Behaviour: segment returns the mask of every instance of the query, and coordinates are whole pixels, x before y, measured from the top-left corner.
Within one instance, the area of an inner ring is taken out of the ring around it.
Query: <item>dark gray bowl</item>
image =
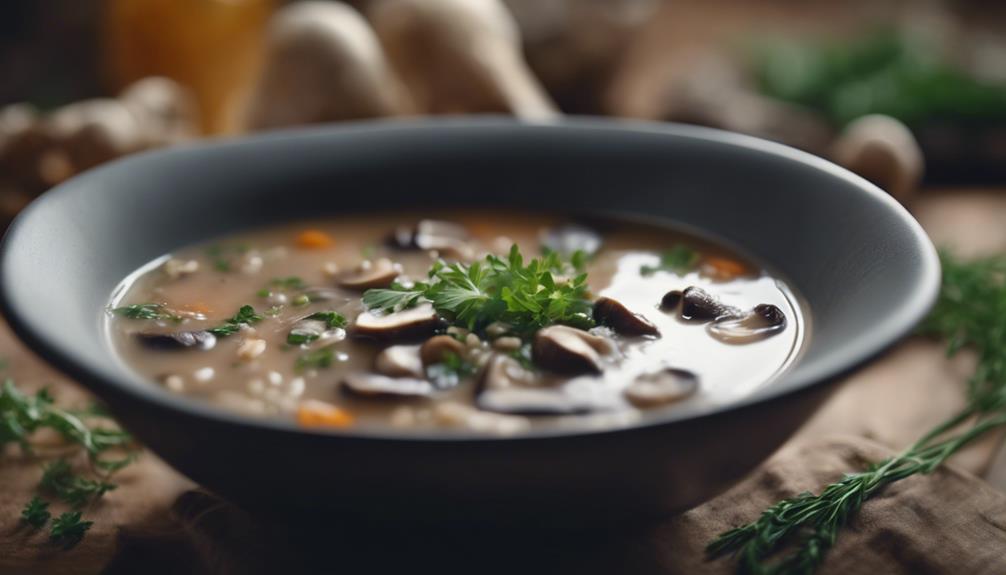
[[[91,171],[53,190],[30,206],[11,227],[2,246],[0,301],[8,321],[32,349],[103,398],[121,422],[166,461],[196,481],[237,502],[281,513],[334,510],[358,516],[486,521],[531,518],[536,522],[654,515],[685,509],[716,494],[765,458],[809,416],[832,382],[902,338],[927,312],[939,288],[938,258],[922,229],[902,207],[871,184],[821,159],[775,144],[733,134],[689,127],[575,119],[552,125],[526,125],[496,118],[436,121],[368,123],[295,131],[140,155]],[[110,294],[122,278],[140,265],[179,246],[227,232],[300,217],[438,204],[520,206],[532,209],[594,209],[673,220],[720,237],[781,271],[809,305],[812,327],[804,354],[789,371],[754,396],[725,409],[668,417],[632,427],[576,434],[547,432],[509,439],[305,431],[285,422],[246,418],[171,394],[131,374],[115,357],[99,321]]]

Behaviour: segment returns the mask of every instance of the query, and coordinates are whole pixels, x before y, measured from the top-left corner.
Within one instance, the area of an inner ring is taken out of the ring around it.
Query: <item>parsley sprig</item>
[[[411,307],[422,301],[429,301],[439,313],[455,324],[478,331],[496,320],[510,324],[517,333],[528,334],[550,324],[561,323],[587,328],[593,325],[585,272],[566,280],[555,278],[552,272],[564,266],[555,252],[526,262],[515,244],[506,259],[490,254],[484,260],[469,264],[437,262],[431,268],[428,281],[407,285],[396,284],[387,289],[371,289],[364,293],[363,302],[369,309],[392,312]]]
[[[243,305],[234,316],[227,319],[222,325],[206,330],[218,337],[224,337],[232,335],[238,332],[243,325],[249,325],[254,324],[262,320],[262,316],[258,315],[253,307],[249,305]]]
[[[1006,313],[1006,258],[1001,257],[972,262],[963,262],[943,253],[943,277],[941,293],[937,304],[920,328],[922,334],[947,339],[949,356],[964,348],[972,348],[978,355],[978,364],[969,382],[967,407],[936,427],[900,454],[869,466],[864,471],[848,474],[841,480],[828,486],[818,494],[804,493],[777,503],[768,509],[755,521],[723,533],[706,548],[711,557],[733,553],[739,556],[741,573],[809,575],[819,567],[844,526],[866,501],[887,485],[913,475],[931,472],[964,447],[993,430],[1006,426],[1006,329],[1002,326]]]
[[[182,318],[168,309],[164,304],[158,303],[145,303],[141,304],[134,304],[116,308],[111,311],[115,314],[130,319],[155,320],[167,320],[176,322],[180,322]]]

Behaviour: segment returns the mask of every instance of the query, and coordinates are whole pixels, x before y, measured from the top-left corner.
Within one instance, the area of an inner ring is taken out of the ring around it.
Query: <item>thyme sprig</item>
[[[743,573],[785,575],[809,575],[820,566],[839,535],[841,529],[869,498],[887,485],[913,475],[930,473],[962,448],[995,429],[1006,427],[1006,258],[1000,257],[965,263],[947,254],[942,254],[943,276],[941,293],[938,302],[919,330],[921,334],[944,338],[948,341],[947,354],[953,355],[963,348],[972,348],[978,355],[978,364],[968,386],[968,402],[965,408],[932,430],[900,454],[871,465],[864,471],[847,475],[818,494],[804,493],[776,503],[753,522],[720,534],[706,549],[710,558],[732,553],[739,557],[739,571]]]

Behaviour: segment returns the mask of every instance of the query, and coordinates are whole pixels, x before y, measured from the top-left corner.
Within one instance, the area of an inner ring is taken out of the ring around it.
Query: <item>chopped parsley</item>
[[[660,254],[660,260],[658,266],[643,265],[640,269],[640,273],[645,276],[652,275],[658,271],[666,271],[676,273],[685,273],[693,269],[698,265],[700,257],[698,252],[686,246],[678,244]]]
[[[335,362],[335,351],[329,347],[308,352],[302,355],[297,359],[295,367],[299,372],[307,369],[321,369],[330,367]]]
[[[177,322],[181,321],[181,318],[167,309],[165,305],[160,303],[145,303],[141,304],[134,304],[116,308],[111,311],[115,314],[130,319],[153,320],[168,320]]]
[[[36,529],[40,529],[49,521],[51,514],[48,509],[49,503],[35,495],[25,506],[21,513],[21,517],[22,521]]]
[[[470,264],[437,262],[431,268],[428,281],[409,285],[393,284],[389,289],[368,289],[363,296],[363,304],[370,309],[391,312],[409,308],[422,301],[429,301],[439,313],[455,324],[477,331],[496,321],[509,323],[517,333],[527,335],[545,326],[558,323],[589,329],[593,324],[585,272],[562,282],[552,277],[559,257],[554,253],[525,262],[518,248],[515,244],[506,259],[490,254],[482,261]]]
[[[262,320],[262,316],[258,315],[252,306],[248,305],[243,305],[233,317],[226,320],[222,325],[212,328],[207,331],[218,337],[224,337],[232,335],[238,332],[243,325],[249,325],[254,324]]]
[[[237,244],[235,245],[212,245],[207,247],[205,252],[210,259],[215,270],[222,272],[230,272],[233,268],[232,257],[236,255],[241,255],[248,251],[249,247],[243,244]]]
[[[74,473],[68,461],[64,459],[59,459],[45,466],[42,479],[40,483],[40,488],[75,508],[81,508],[90,502],[99,498],[109,491],[114,490],[117,486],[102,480],[94,480],[83,477]]]
[[[62,514],[53,520],[52,527],[50,531],[50,540],[57,542],[61,542],[72,545],[80,541],[93,524],[92,521],[83,521],[81,511],[71,511]]]

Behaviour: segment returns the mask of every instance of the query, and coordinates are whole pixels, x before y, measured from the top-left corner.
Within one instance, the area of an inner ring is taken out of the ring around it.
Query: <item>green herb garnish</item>
[[[45,466],[42,479],[40,483],[40,488],[75,508],[80,508],[92,501],[98,499],[107,492],[115,489],[116,485],[100,480],[94,480],[83,477],[74,473],[69,463],[64,459],[59,459]]]
[[[73,511],[71,512],[65,512],[53,520],[52,527],[50,531],[50,540],[57,542],[64,542],[69,545],[75,544],[80,541],[93,524],[93,521],[83,521],[81,511]]]
[[[126,432],[117,429],[93,427],[88,425],[83,418],[69,411],[55,407],[48,391],[44,389],[33,395],[26,395],[17,390],[12,379],[6,379],[0,389],[0,448],[9,443],[18,443],[24,451],[31,452],[28,436],[40,428],[52,428],[66,439],[84,448],[93,462],[107,462],[116,460],[103,460],[99,456],[111,448],[124,447],[131,443],[131,438]]]
[[[445,354],[442,362],[433,364],[426,367],[426,376],[437,389],[447,389],[457,386],[462,378],[473,375],[476,371],[476,367],[463,359],[458,355],[454,353],[449,352]]]
[[[256,313],[253,307],[249,305],[243,305],[233,317],[226,320],[223,325],[212,328],[207,331],[218,337],[226,337],[237,333],[243,325],[252,325],[262,320],[262,317]]]
[[[227,245],[212,245],[207,247],[205,252],[210,259],[215,269],[221,272],[230,272],[233,268],[231,257],[236,255],[240,255],[248,251],[249,247],[243,244]]]
[[[645,276],[652,275],[658,271],[666,271],[680,274],[690,271],[696,267],[699,261],[700,257],[698,252],[686,246],[678,244],[661,253],[659,264],[655,266],[645,265],[641,266],[640,273]]]
[[[593,326],[586,276],[582,273],[566,281],[556,281],[552,274],[557,256],[553,255],[530,260],[526,265],[518,248],[514,244],[506,260],[494,255],[487,255],[485,260],[467,265],[459,263],[447,264],[442,261],[435,263],[429,273],[429,281],[416,283],[410,286],[395,284],[388,289],[370,289],[363,294],[363,302],[368,308],[388,312],[398,311],[428,300],[439,313],[455,324],[477,331],[497,320],[513,325],[515,332],[527,335],[544,326],[559,323],[587,328]]]
[[[181,321],[182,318],[168,310],[164,304],[156,303],[146,303],[142,304],[134,304],[116,308],[111,311],[115,314],[130,319],[153,320],[168,320],[177,322]]]
[[[87,454],[94,479],[75,473],[67,461],[60,459],[45,465],[39,489],[75,507],[81,507],[96,500],[116,486],[109,482],[110,475],[135,460],[136,452],[131,450],[132,438],[123,431],[112,427],[95,425],[91,419],[105,419],[104,410],[93,406],[78,410],[67,410],[56,407],[51,396],[45,388],[31,395],[21,392],[11,379],[6,379],[0,387],[0,452],[10,443],[18,444],[24,453],[34,453],[29,439],[35,431],[45,428],[54,430],[70,443],[79,447]],[[92,522],[81,521],[79,512],[62,515],[53,522],[50,537],[72,543],[78,541],[90,526]],[[36,496],[22,508],[21,519],[36,528],[41,528],[50,518],[47,502]],[[123,457],[108,457],[107,452],[114,449],[128,451]]]
[[[1002,327],[1006,313],[1006,258],[1000,257],[964,263],[944,253],[942,290],[937,304],[918,331],[924,335],[945,338],[948,342],[948,356],[968,346],[978,353],[978,364],[969,382],[967,406],[960,412],[936,427],[900,454],[869,466],[864,471],[848,474],[841,480],[828,486],[818,494],[804,493],[776,504],[765,511],[756,521],[723,533],[706,548],[711,557],[732,553],[740,557],[740,572],[803,575],[811,574],[820,566],[841,529],[866,501],[887,485],[913,475],[930,473],[962,448],[993,430],[1006,426],[1006,330]],[[781,554],[785,547],[791,548],[790,554]]]
[[[300,356],[297,360],[295,366],[298,371],[302,371],[308,369],[321,369],[330,367],[335,360],[335,351],[329,347],[308,352]]]
[[[271,282],[272,286],[282,290],[298,291],[306,288],[307,286],[301,278],[297,276],[290,276],[288,277],[280,277],[274,278]]]
[[[48,509],[49,503],[35,495],[25,506],[21,513],[21,517],[22,521],[36,529],[40,529],[49,521],[51,514]]]
[[[332,311],[324,311],[320,312],[317,312],[304,319],[323,321],[329,329],[341,328],[345,328],[347,324],[347,320],[343,315],[338,312]]]

